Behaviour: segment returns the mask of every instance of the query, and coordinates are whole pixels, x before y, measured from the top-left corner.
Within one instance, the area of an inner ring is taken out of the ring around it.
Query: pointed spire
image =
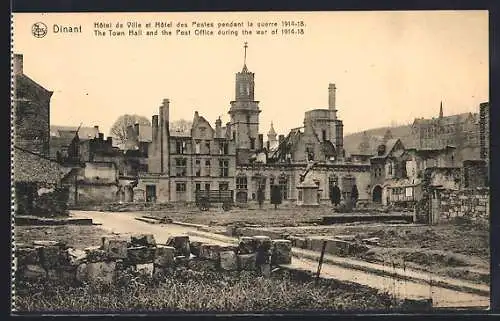
[[[268,136],[274,135],[272,136],[276,136],[276,134],[275,130],[273,126],[273,122],[271,122],[270,131],[269,129]]]
[[[243,67],[242,72],[248,72],[248,69],[246,65],[246,59],[248,44],[247,42],[244,42],[244,63]]]
[[[443,118],[443,105],[441,100],[440,105],[440,107],[439,118]]]

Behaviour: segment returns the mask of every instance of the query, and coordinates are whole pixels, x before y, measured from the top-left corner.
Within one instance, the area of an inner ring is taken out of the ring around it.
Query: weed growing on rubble
[[[386,310],[394,308],[392,300],[388,296],[362,286],[326,281],[315,284],[313,280],[298,280],[287,273],[280,273],[270,278],[262,278],[251,272],[240,272],[224,273],[212,271],[176,270],[167,276],[152,278],[123,274],[114,285],[86,285],[71,287],[63,284],[47,283],[17,284],[16,311],[57,312],[135,312],[158,311],[167,312],[190,311],[222,312],[226,311],[241,312],[284,311],[327,310]]]

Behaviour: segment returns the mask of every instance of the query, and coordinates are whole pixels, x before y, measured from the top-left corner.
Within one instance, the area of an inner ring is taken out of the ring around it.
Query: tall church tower
[[[246,54],[248,46],[245,41],[244,48],[244,62],[242,70],[236,74],[235,91],[235,100],[230,102],[231,107],[229,111],[232,137],[235,141],[235,146],[241,157],[238,157],[239,161],[243,161],[245,156],[258,149],[264,147],[259,145],[258,137],[259,129],[259,114],[261,111],[258,106],[259,102],[254,100],[254,90],[255,86],[254,79],[254,73],[250,72],[246,65]]]

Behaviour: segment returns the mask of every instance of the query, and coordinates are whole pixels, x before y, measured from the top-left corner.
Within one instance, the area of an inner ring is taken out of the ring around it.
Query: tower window
[[[324,141],[328,140],[326,138],[326,130],[322,130],[322,140]]]

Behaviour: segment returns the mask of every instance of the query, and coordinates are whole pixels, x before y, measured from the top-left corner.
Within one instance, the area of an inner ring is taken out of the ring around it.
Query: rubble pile
[[[292,241],[281,239],[273,240],[267,236],[242,237],[237,245],[227,246],[190,241],[188,236],[184,235],[171,236],[165,244],[157,244],[152,234],[143,234],[124,239],[103,237],[101,246],[90,247],[83,250],[68,247],[63,243],[55,241],[36,241],[30,244],[16,244],[15,256],[16,278],[25,281],[41,279],[63,281],[73,284],[84,283],[101,283],[110,284],[116,281],[121,272],[133,272],[153,277],[158,274],[167,275],[176,269],[183,268],[189,268],[191,264],[202,261],[209,261],[216,264],[217,268],[222,271],[256,271],[263,276],[270,276],[272,266],[291,264],[291,255]]]

